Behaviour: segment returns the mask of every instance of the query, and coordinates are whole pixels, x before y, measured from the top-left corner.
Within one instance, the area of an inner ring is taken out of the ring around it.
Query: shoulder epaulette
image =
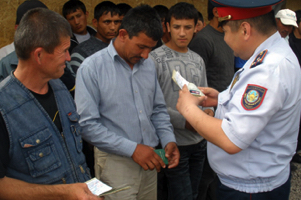
[[[263,61],[268,51],[269,50],[265,50],[263,51],[257,55],[257,56],[252,63],[250,67],[251,68],[253,68],[261,64]]]

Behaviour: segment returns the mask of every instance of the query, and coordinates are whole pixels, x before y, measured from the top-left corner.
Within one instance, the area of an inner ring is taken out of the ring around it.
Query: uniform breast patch
[[[261,64],[263,61],[268,51],[269,50],[265,50],[263,51],[257,55],[257,56],[252,63],[250,67],[251,68],[253,68]]]
[[[241,103],[244,109],[247,110],[254,110],[258,108],[259,108],[263,101],[267,90],[266,88],[256,85],[248,84],[244,93],[242,97]]]

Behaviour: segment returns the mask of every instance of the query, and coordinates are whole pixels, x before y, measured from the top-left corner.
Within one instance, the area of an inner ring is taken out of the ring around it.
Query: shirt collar
[[[273,44],[278,43],[281,39],[281,37],[278,31],[275,32],[275,33],[268,38],[258,46],[254,53],[252,57],[257,55],[264,50],[269,49]]]

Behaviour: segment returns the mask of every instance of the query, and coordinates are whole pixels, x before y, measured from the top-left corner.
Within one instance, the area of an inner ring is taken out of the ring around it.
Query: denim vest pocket
[[[77,112],[73,111],[75,112],[70,112],[68,113],[68,117],[71,123],[70,124],[71,132],[73,133],[74,141],[75,139],[76,146],[78,153],[81,153],[82,151],[83,146],[82,142],[81,133],[82,129],[80,125],[79,124],[79,120],[80,116]]]
[[[25,138],[22,138],[19,140],[21,145],[24,150],[24,154],[29,168],[29,171],[32,177],[38,177],[44,174],[60,167],[61,165],[57,151],[54,144],[50,130],[48,128],[44,128]]]

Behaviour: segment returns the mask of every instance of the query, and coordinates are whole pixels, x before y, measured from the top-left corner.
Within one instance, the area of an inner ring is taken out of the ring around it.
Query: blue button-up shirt
[[[112,41],[108,47],[92,55],[84,60],[77,73],[75,99],[78,111],[81,116],[80,120],[80,124],[83,128],[83,138],[97,147],[101,150],[106,152],[131,157],[138,143],[153,147],[157,146],[160,140],[163,147],[170,142],[175,142],[175,139],[162,92],[158,83],[154,64],[151,59],[143,59],[133,66],[133,71],[129,66],[117,53]]]

